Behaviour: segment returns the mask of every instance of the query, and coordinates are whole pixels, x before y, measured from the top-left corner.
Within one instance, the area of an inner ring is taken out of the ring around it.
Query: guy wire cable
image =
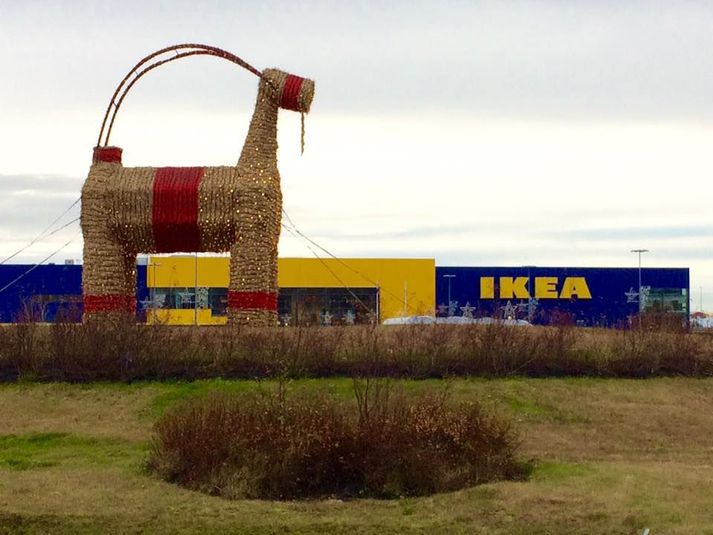
[[[363,279],[376,287],[380,287],[377,283],[342,260],[301,232],[292,221],[283,207],[282,211],[290,224],[292,225],[294,232],[323,251],[328,255],[349,269],[349,270],[363,278]],[[407,306],[407,302],[402,298],[391,292],[387,289],[383,289],[385,293]],[[283,227],[287,228],[284,224]]]
[[[72,209],[78,204],[82,197],[79,197],[59,216],[32,240],[25,246],[1,261],[0,260],[0,265],[4,264],[31,246],[39,241],[52,235],[58,231],[79,219],[79,217],[49,234],[45,234]]]
[[[48,238],[53,235],[66,228],[80,219],[81,218],[77,217],[62,226],[47,234],[42,237],[42,239]],[[14,257],[18,254],[25,250],[31,245],[36,242],[32,242],[27,245],[7,258],[0,262],[0,265],[4,263]]]
[[[10,287],[23,278],[31,272],[42,265],[47,261],[60,252],[72,242],[81,234],[81,230],[63,245],[45,258],[40,262],[36,264],[9,283],[0,289],[0,293],[1,293]]]
[[[369,307],[353,292],[351,288],[344,283],[342,279],[338,277],[338,276],[311,247],[308,244],[307,247],[312,253],[320,262],[330,273],[342,286],[365,310],[369,310]],[[282,227],[284,228],[294,236],[297,237],[297,236],[290,227],[282,223]]]

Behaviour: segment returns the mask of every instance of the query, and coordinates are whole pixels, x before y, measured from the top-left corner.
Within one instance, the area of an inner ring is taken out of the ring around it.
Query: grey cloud
[[[619,261],[601,260],[613,257],[611,250],[587,250],[586,255],[573,253],[568,247],[551,245],[539,247],[535,249],[513,242],[511,249],[494,248],[477,244],[467,245],[444,244],[436,248],[409,245],[400,247],[398,243],[390,242],[381,243],[376,239],[368,246],[357,244],[340,244],[339,257],[380,257],[435,258],[438,265],[503,265],[518,266],[531,265],[548,266],[557,265],[602,266],[618,265],[635,266],[635,259],[625,248],[617,257]],[[711,259],[710,252],[696,247],[683,247],[669,250],[659,249],[654,250],[656,265],[683,266],[693,267]],[[305,248],[305,256],[311,256],[309,252]],[[317,251],[322,256],[327,256],[321,251]]]
[[[41,194],[52,195],[76,194],[78,196],[84,179],[59,175],[26,174],[6,175],[0,175],[0,193],[5,194],[17,192],[36,192]]]
[[[299,9],[283,2],[196,4],[188,1],[153,5],[133,0],[117,11],[98,7],[73,9],[62,3],[39,10],[19,3],[5,10],[5,43],[0,36],[0,61],[16,71],[0,91],[5,102],[28,105],[103,108],[116,83],[138,58],[166,43],[183,41],[186,31],[241,54],[260,68],[276,65],[317,79],[318,95],[314,105],[322,110],[359,113],[416,112],[423,110],[514,117],[529,116],[578,119],[634,118],[707,121],[713,120],[713,66],[708,53],[713,47],[709,23],[713,16],[713,5],[706,2],[635,1],[569,2],[384,2],[334,3],[322,1],[301,1]],[[142,82],[136,103],[178,106],[196,104],[219,110],[251,107],[255,87],[242,74],[211,61],[195,59],[188,67],[172,66]]]
[[[550,225],[535,227],[529,226],[521,222],[508,223],[504,222],[479,224],[460,224],[417,226],[396,230],[389,230],[390,223],[386,222],[383,229],[353,232],[343,230],[344,225],[337,225],[337,230],[319,225],[311,225],[305,228],[304,232],[316,235],[324,239],[341,239],[353,241],[376,240],[420,239],[437,238],[452,239],[461,236],[486,236],[491,237],[504,236],[509,241],[532,239],[553,243],[579,241],[595,242],[603,240],[626,240],[628,244],[633,240],[659,240],[697,238],[711,238],[711,250],[707,253],[713,257],[713,225],[639,227],[601,228],[570,229],[554,228]]]
[[[699,247],[678,247],[669,249],[663,248],[658,248],[651,251],[659,259],[670,259],[679,262],[687,263],[692,260],[707,260],[709,261],[713,259],[713,253],[711,248]]]
[[[384,229],[356,232],[343,230],[343,226],[339,226],[337,231],[321,227],[313,226],[307,231],[318,233],[321,238],[332,239],[366,240],[381,239],[407,239],[411,238],[420,239],[439,237],[452,237],[456,235],[494,233],[500,234],[510,232],[522,231],[522,225],[508,224],[499,224],[495,226],[491,224],[475,225],[459,225],[455,224],[426,226],[415,226],[398,230],[389,230],[387,222]]]
[[[0,212],[3,224],[0,228],[0,239],[30,240],[64,212],[79,198],[82,181],[71,177],[48,175],[27,175],[0,175]],[[77,203],[55,226],[59,226],[79,216],[79,206]]]
[[[704,238],[709,238],[713,240],[713,226],[705,225],[698,225],[694,226],[672,226],[605,228],[563,229],[548,231],[546,235],[575,240],[580,239],[584,240],[637,239]],[[713,241],[712,241],[710,254],[713,255]]]

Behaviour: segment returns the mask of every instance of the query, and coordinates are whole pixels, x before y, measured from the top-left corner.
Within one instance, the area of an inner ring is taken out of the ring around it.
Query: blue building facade
[[[539,324],[567,322],[585,326],[626,327],[631,317],[642,311],[675,313],[687,320],[690,308],[689,268],[631,268],[524,267],[440,267],[436,266],[436,316],[462,316],[522,319]],[[59,320],[80,321],[82,312],[81,281],[82,265],[0,265],[0,288],[16,281],[0,293],[0,324],[28,320],[51,322]],[[150,299],[145,265],[137,265],[137,319],[145,322],[146,306]],[[641,278],[641,296],[639,296],[639,274]]]
[[[689,268],[613,268],[591,268],[523,266],[519,267],[436,267],[436,290],[437,316],[463,316],[523,319],[540,324],[570,322],[585,326],[621,327],[627,325],[630,317],[637,315],[639,311],[677,313],[687,320],[690,307]],[[641,278],[641,301],[639,297],[639,274]]]
[[[6,264],[0,266],[0,289],[18,279],[0,294],[0,323],[7,323],[30,320],[43,322],[66,321],[80,321],[83,310],[81,285],[82,265],[39,265]],[[149,294],[146,283],[146,265],[137,265],[137,302],[147,301]],[[145,313],[139,305],[137,314],[140,319],[145,319]]]

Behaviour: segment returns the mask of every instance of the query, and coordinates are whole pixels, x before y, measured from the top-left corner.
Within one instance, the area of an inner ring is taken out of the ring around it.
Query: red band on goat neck
[[[83,297],[84,313],[107,312],[122,312],[135,313],[136,307],[136,301],[134,295],[86,295]]]
[[[121,163],[122,159],[122,149],[118,147],[109,146],[111,147],[95,147],[93,151],[93,163],[101,162],[112,163]]]
[[[270,310],[277,310],[277,305],[278,299],[276,293],[255,291],[228,291],[228,307],[231,309],[247,309]]]
[[[280,105],[282,108],[294,111],[300,111],[299,101],[299,97],[303,82],[304,82],[304,78],[294,75],[289,74],[286,78],[282,93]]]

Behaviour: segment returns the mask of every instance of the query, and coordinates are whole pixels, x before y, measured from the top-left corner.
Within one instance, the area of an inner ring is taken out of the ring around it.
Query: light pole
[[[162,264],[151,261],[152,260],[149,256],[149,263],[147,264],[147,268],[152,268],[153,274],[153,281],[150,290],[151,309],[152,323],[156,323],[156,289],[156,268]]]
[[[642,289],[641,272],[641,255],[650,251],[647,249],[634,249],[630,252],[638,254],[638,290],[639,326],[641,329],[641,323],[642,305],[643,307],[641,291]]]
[[[455,278],[457,276],[454,274],[446,274],[442,277],[447,279],[448,283],[448,313],[449,317],[454,315],[454,311],[451,302],[452,304],[451,297],[451,279]]]
[[[194,261],[194,325],[198,325],[198,254],[199,253],[195,252]]]

